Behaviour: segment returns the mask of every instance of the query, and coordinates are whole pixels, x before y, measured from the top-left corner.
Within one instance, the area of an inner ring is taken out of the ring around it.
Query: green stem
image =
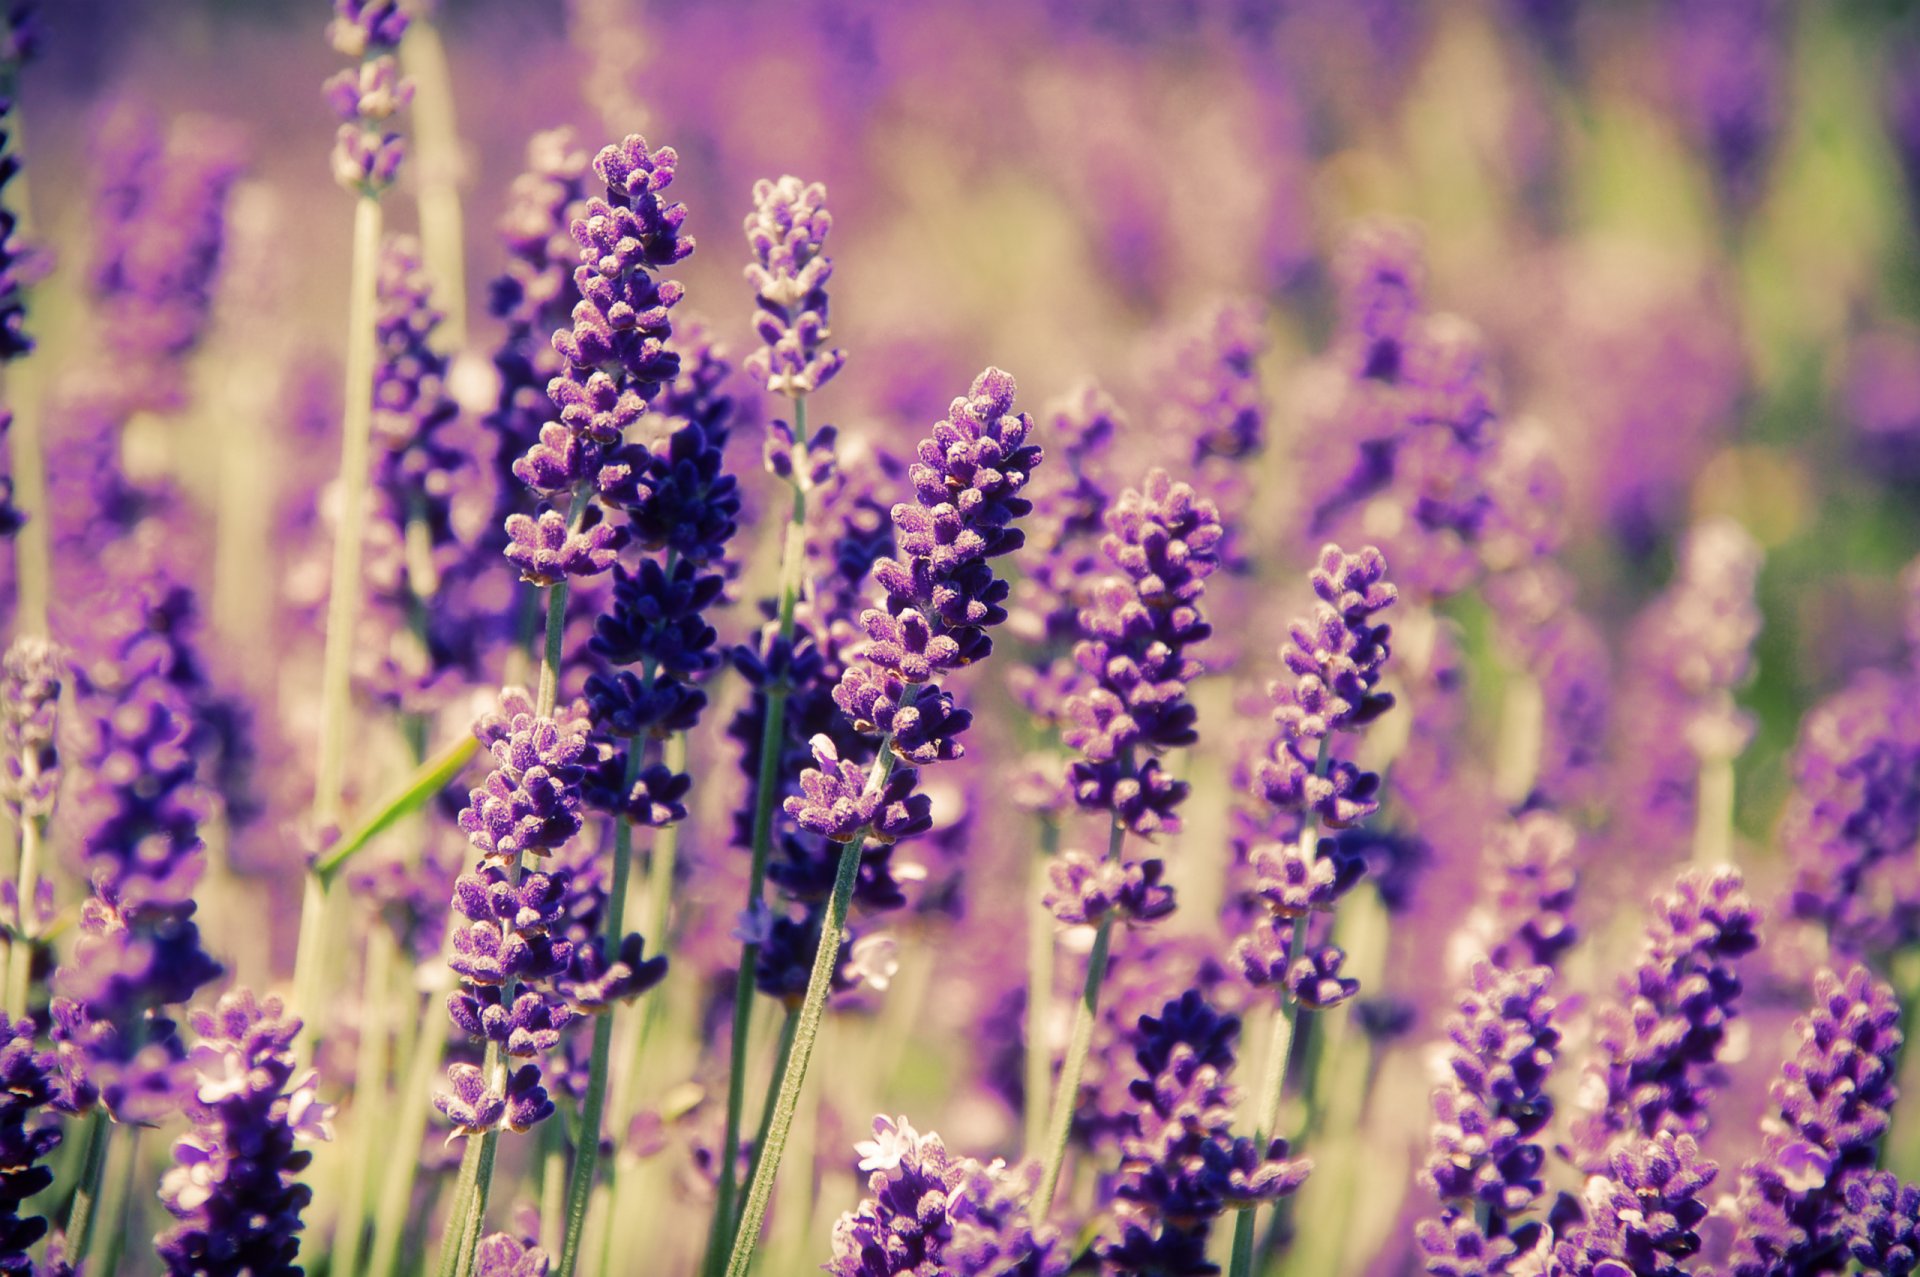
[[[1034,881],[1029,891],[1030,901],[1026,1027],[1027,1048],[1024,1085],[1024,1146],[1029,1156],[1037,1155],[1045,1135],[1048,1113],[1043,1101],[1050,1089],[1051,1059],[1047,1041],[1055,972],[1055,919],[1045,905],[1043,886],[1048,867],[1058,851],[1060,833],[1058,821],[1050,816],[1040,817],[1039,852],[1035,858]]]
[[[478,750],[478,741],[471,734],[463,734],[433,755],[424,759],[398,789],[377,804],[367,816],[314,863],[314,874],[328,884],[350,858],[366,847],[372,840],[429,803],[459,775]]]
[[[749,941],[744,944],[735,987],[728,1082],[728,1096],[717,1197],[703,1270],[707,1277],[717,1277],[734,1211],[737,1188],[735,1158],[743,1117],[747,1060],[759,944]],[[746,907],[750,917],[761,907],[779,785],[779,770],[789,690],[782,679],[767,689],[767,706],[761,741],[750,846],[751,858]],[[783,533],[779,575],[777,614],[780,639],[790,644],[795,631],[795,614],[804,576],[807,496],[799,474],[806,437],[806,399],[802,396],[794,399],[795,474],[791,481],[790,519]]]
[[[539,1136],[541,1175],[538,1245],[550,1255],[556,1252],[567,1224],[569,1205],[566,1121],[566,1106],[557,1104],[555,1116],[541,1126]]]
[[[1253,1136],[1256,1149],[1263,1150],[1277,1126],[1292,1047],[1300,1011],[1296,1001],[1289,996],[1283,982],[1280,1005],[1275,1012],[1273,1033]],[[1237,1212],[1229,1277],[1250,1277],[1254,1259],[1254,1232],[1258,1207],[1250,1207]],[[1309,809],[1300,837],[1309,868],[1317,861],[1320,818],[1318,810]],[[1287,954],[1288,966],[1304,954],[1306,943],[1306,916],[1294,917]],[[1325,777],[1331,756],[1331,736],[1321,737],[1314,767],[1314,776]]]
[[[324,834],[338,826],[351,724],[351,678],[352,656],[361,590],[361,567],[370,459],[375,346],[376,285],[383,212],[377,196],[364,194],[356,200],[350,282],[340,480],[340,506],[334,544],[321,685],[321,714],[312,819],[314,829]],[[325,918],[326,881],[308,874],[293,986],[294,1007],[307,1027],[294,1046],[303,1068],[326,1033],[327,999],[320,996],[324,945],[308,932]]]
[[[97,1105],[87,1118],[85,1153],[65,1227],[67,1250],[65,1258],[77,1271],[90,1249],[98,1212],[100,1190],[113,1124],[102,1109]]]
[[[1708,868],[1733,864],[1733,822],[1735,803],[1735,771],[1732,757],[1702,758],[1698,774],[1696,798],[1696,822],[1693,844],[1693,863]]]
[[[863,827],[844,845],[838,863],[835,883],[822,921],[820,937],[788,1060],[782,1072],[772,1118],[741,1214],[726,1269],[726,1277],[746,1277],[796,1111],[838,959],[867,830]],[[891,774],[895,762],[891,734],[881,742],[878,764],[873,768],[866,788],[877,793]],[[722,1149],[722,1159],[731,1160],[731,1148]]]
[[[1079,1088],[1091,1042],[1111,941],[1114,917],[1110,912],[1100,923],[1088,960],[1088,967],[1081,997],[1077,1004],[1068,1045],[1055,1091],[1044,1153],[1043,1172],[1030,1216],[1037,1222],[1047,1220],[1058,1186]],[[1111,819],[1107,863],[1119,861],[1127,830],[1117,814]]]
[[[567,1191],[564,1242],[560,1256],[559,1277],[571,1277],[579,1258],[580,1245],[597,1166],[614,1017],[610,1007],[596,1015],[587,1089],[583,1098],[571,1176]],[[632,823],[623,817],[615,821],[612,875],[608,896],[605,936],[610,961],[624,936],[624,914],[632,848]],[[643,743],[638,737],[628,740],[623,792],[631,791],[640,774]]]
[[[387,1097],[388,993],[397,956],[394,937],[377,919],[367,938],[366,960],[363,975],[363,1005],[369,1013],[360,1025],[356,1054],[353,1126],[354,1139],[348,1155],[350,1163],[336,1219],[330,1269],[341,1274],[356,1274],[366,1226],[366,1190],[372,1175],[376,1147],[385,1143],[374,1138],[375,1132],[382,1131]]]
[[[414,155],[412,166],[416,178],[422,252],[444,317],[441,331],[447,350],[460,351],[467,341],[463,219],[459,187],[462,164],[449,65],[440,32],[417,12],[399,52],[413,86],[412,111]]]
[[[499,1136],[498,1126],[470,1138],[449,1219],[450,1231],[442,1246],[441,1277],[464,1277],[470,1271],[486,1213]],[[559,669],[563,658],[565,612],[570,589],[570,582],[563,577],[551,586],[548,594],[544,654],[536,692],[535,717],[551,718],[557,698]],[[489,1041],[482,1066],[489,1086],[504,1086],[505,1060],[501,1044]],[[578,532],[593,494],[585,483],[573,494],[567,519],[570,532]],[[508,865],[509,882],[519,882],[522,858],[517,852]],[[514,994],[514,981],[508,980],[501,985],[502,1004],[511,1005]]]
[[[44,835],[43,817],[23,813],[19,823],[20,844],[17,907],[17,929],[8,953],[5,1009],[9,1017],[16,1022],[26,1014],[30,995],[32,966],[37,946],[35,911],[40,853]],[[30,752],[26,759],[29,783],[38,770]]]
[[[798,1014],[790,1009],[783,1019],[781,1032],[754,1143],[749,1154],[748,1178],[749,1182],[756,1176],[762,1158],[778,1096],[778,1087],[791,1057],[799,1020]]]
[[[433,1018],[435,1027],[424,1027],[416,1036],[404,1077],[400,1108],[392,1128],[394,1156],[390,1158],[381,1184],[368,1277],[393,1277],[411,1213],[414,1183],[421,1160],[419,1155],[426,1128],[433,1081],[444,1057],[446,1033],[438,1018],[438,998],[427,998],[423,1018]]]
[[[125,1139],[117,1142],[111,1156],[111,1169],[118,1171],[108,1179],[99,1214],[102,1223],[99,1228],[100,1237],[99,1264],[88,1268],[111,1277],[116,1273],[124,1250],[134,1177],[140,1161],[139,1152],[141,1128],[133,1126]]]

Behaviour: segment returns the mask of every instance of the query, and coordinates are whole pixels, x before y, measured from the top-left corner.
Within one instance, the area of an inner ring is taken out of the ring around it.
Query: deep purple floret
[[[1882,1171],[1869,1176],[1849,1179],[1844,1189],[1844,1218],[1849,1254],[1868,1273],[1886,1277],[1906,1277],[1920,1267],[1920,1187],[1902,1184],[1893,1173]]]
[[[1064,852],[1048,868],[1050,887],[1041,902],[1063,926],[1097,926],[1111,913],[1131,924],[1151,923],[1172,914],[1175,906],[1174,887],[1163,882],[1165,865],[1159,859],[1117,862],[1097,859],[1086,852]]]
[[[51,1186],[54,1177],[51,1168],[44,1164],[61,1142],[61,1129],[44,1119],[56,1092],[53,1056],[35,1049],[35,1028],[30,1020],[11,1021],[0,1013],[0,1273],[25,1277],[36,1271],[26,1252],[48,1229],[47,1219],[21,1213],[27,1200]]]
[[[1813,1010],[1795,1024],[1802,1042],[1769,1091],[1777,1112],[1766,1131],[1761,1154],[1744,1166],[1736,1209],[1742,1221],[1729,1268],[1734,1277],[1764,1277],[1783,1272],[1816,1274],[1842,1271],[1849,1242],[1847,1204],[1850,1185],[1870,1178],[1897,1093],[1894,1078],[1902,1040],[1899,1005],[1892,989],[1859,965],[1840,975],[1827,970],[1815,978]]]
[[[313,1071],[296,1080],[292,1043],[302,1023],[285,1015],[278,999],[257,1000],[245,990],[224,994],[212,1012],[196,1012],[192,1021],[199,1040],[191,1053],[196,1080],[186,1107],[195,1131],[175,1142],[174,1165],[161,1182],[161,1200],[182,1223],[156,1240],[169,1274],[215,1277],[297,1277],[302,1213],[312,1198],[311,1190],[295,1178],[312,1160],[299,1142],[331,1138],[331,1107],[318,1102]]]
[[[506,1233],[494,1233],[479,1240],[475,1258],[475,1277],[547,1277],[552,1258],[537,1245],[522,1241]]]
[[[506,734],[492,741],[489,749],[496,765],[483,786],[470,791],[468,806],[460,814],[459,823],[481,855],[503,861],[525,854],[547,855],[580,830],[581,787],[587,744],[577,720],[536,718],[531,712],[516,713]]]

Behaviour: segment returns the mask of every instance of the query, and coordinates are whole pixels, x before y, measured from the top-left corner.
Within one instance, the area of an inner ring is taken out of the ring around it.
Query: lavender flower
[[[36,1272],[26,1252],[48,1230],[45,1218],[21,1214],[25,1202],[53,1184],[53,1171],[44,1163],[61,1142],[60,1128],[41,1119],[57,1093],[53,1056],[35,1050],[35,1028],[28,1020],[11,1021],[0,1013],[0,1273],[26,1275]]]
[[[505,334],[492,359],[500,381],[496,407],[484,423],[496,436],[497,524],[517,508],[518,494],[513,483],[513,462],[536,444],[550,408],[544,391],[549,380],[562,372],[565,362],[550,340],[554,331],[567,325],[575,297],[572,274],[579,252],[570,232],[572,221],[585,215],[590,156],[565,127],[535,134],[527,145],[527,170],[513,180],[499,228],[509,258],[503,272],[489,284],[488,311],[505,325]]]
[[[412,83],[401,78],[396,51],[410,20],[396,0],[335,0],[334,17],[328,28],[328,40],[336,51],[357,61],[358,66],[338,72],[323,84],[323,94],[341,122],[332,153],[333,175],[341,185],[364,196],[377,198],[394,180],[405,151],[402,137],[391,129],[389,121],[412,100]]]
[[[754,187],[755,210],[745,222],[746,235],[756,260],[747,267],[747,279],[754,285],[758,302],[754,326],[765,345],[748,359],[748,371],[765,382],[769,392],[799,398],[822,388],[844,364],[844,351],[829,347],[827,284],[833,265],[822,249],[832,222],[823,185],[785,175],[776,182],[762,179]]]
[[[1121,1238],[1100,1246],[1101,1259],[1114,1271],[1129,1273],[1189,1273],[1217,1271],[1205,1264],[1206,1244],[1213,1222],[1225,1213],[1270,1203],[1297,1190],[1311,1171],[1310,1161],[1289,1158],[1287,1141],[1273,1138],[1263,1149],[1250,1139],[1232,1136],[1233,1095],[1225,1080],[1234,1065],[1239,1019],[1215,1011],[1196,990],[1189,990],[1154,1016],[1142,1017],[1135,1056],[1142,1074],[1128,1089],[1134,1103],[1130,1131],[1123,1136],[1120,1177],[1114,1191]]]
[[[1496,965],[1510,969],[1535,966],[1557,967],[1559,958],[1579,938],[1570,916],[1579,885],[1576,867],[1577,832],[1567,820],[1549,810],[1526,811],[1495,831],[1487,853],[1494,894],[1477,928],[1484,940],[1486,956]]]
[[[997,1161],[987,1165],[948,1153],[938,1134],[921,1135],[904,1119],[875,1118],[874,1139],[856,1144],[860,1169],[868,1172],[869,1198],[835,1222],[832,1257],[823,1268],[836,1277],[880,1277],[937,1272],[957,1277],[1059,1277],[1067,1270],[1069,1253],[1050,1227],[1029,1220],[1024,1204],[1032,1194],[1038,1167],[1030,1163],[1011,1168]]]
[[[1069,780],[1081,808],[1110,811],[1118,824],[1139,836],[1178,828],[1177,808],[1188,786],[1165,775],[1156,758],[1136,761],[1137,751],[1156,753],[1194,742],[1196,712],[1186,697],[1187,683],[1202,671],[1187,649],[1212,633],[1197,607],[1208,577],[1217,567],[1221,525],[1216,507],[1186,484],[1155,468],[1139,489],[1126,490],[1109,512],[1101,551],[1123,575],[1105,578],[1080,618],[1084,637],[1073,653],[1084,683],[1067,701],[1063,741],[1084,756],[1070,767]]]
[[[1211,456],[1228,462],[1242,460],[1259,451],[1264,442],[1265,413],[1255,364],[1265,348],[1264,313],[1252,303],[1224,303],[1211,310],[1195,325],[1191,336],[1175,350],[1161,392],[1168,404],[1167,412],[1179,435],[1191,441],[1192,454],[1187,463],[1198,466]]]
[[[477,1247],[475,1277],[547,1277],[551,1260],[547,1253],[536,1245],[525,1243],[507,1233],[495,1233],[480,1239]]]
[[[1771,0],[1677,0],[1667,5],[1665,45],[1671,53],[1669,73],[1681,120],[1707,155],[1721,196],[1734,211],[1744,214],[1762,195],[1767,166],[1785,115],[1786,73],[1782,22]]]
[[[1539,1224],[1515,1227],[1513,1221],[1536,1204],[1542,1193],[1543,1148],[1535,1139],[1550,1122],[1554,1106],[1544,1087],[1557,1055],[1560,1035],[1553,1021],[1555,1003],[1548,993],[1553,973],[1542,966],[1509,971],[1484,962],[1475,965],[1469,985],[1447,1027],[1452,1044],[1446,1061],[1449,1075],[1433,1096],[1435,1119],[1432,1148],[1421,1177],[1445,1204],[1440,1221],[1424,1221],[1417,1234],[1429,1273],[1446,1273],[1480,1255],[1495,1256],[1529,1248]]]
[[[192,1021],[200,1040],[192,1052],[197,1081],[186,1107],[196,1129],[174,1145],[174,1165],[162,1181],[161,1199],[182,1223],[157,1239],[158,1253],[172,1275],[298,1274],[301,1216],[313,1194],[294,1178],[310,1164],[311,1154],[296,1144],[331,1137],[331,1107],[318,1102],[312,1070],[297,1080],[291,1045],[302,1024],[286,1016],[278,999],[257,1000],[244,989],[223,995],[213,1012],[196,1012]]]
[[[1654,917],[1634,972],[1621,980],[1619,999],[1599,1012],[1597,1073],[1605,1103],[1573,1123],[1578,1159],[1590,1172],[1601,1173],[1625,1142],[1667,1131],[1696,1135],[1705,1129],[1716,1061],[1736,1012],[1741,985],[1735,962],[1758,947],[1757,916],[1738,872],[1726,867],[1708,874],[1690,870],[1653,903]]]
[[[31,249],[19,236],[19,215],[0,199],[0,361],[10,361],[29,353],[35,344],[24,328],[26,308],[25,289],[30,282],[33,265]],[[18,68],[36,49],[37,24],[30,9],[8,14],[5,21],[5,47],[0,52],[0,63],[5,69],[5,83],[0,85],[0,195],[22,169],[17,139],[16,101]]]
[[[1915,708],[1912,681],[1879,671],[1862,671],[1841,691],[1813,708],[1803,720],[1793,759],[1794,786],[1782,824],[1782,842],[1795,868],[1790,912],[1825,925],[1831,945],[1845,952],[1871,951],[1903,945],[1920,927],[1920,883],[1910,854],[1920,834],[1920,788],[1913,779],[1920,766],[1920,708]]]
[[[1295,682],[1277,681],[1271,688],[1278,731],[1254,773],[1256,793],[1278,809],[1315,814],[1325,824],[1336,829],[1352,824],[1375,811],[1379,778],[1340,758],[1320,758],[1331,746],[1331,732],[1362,728],[1392,707],[1393,695],[1377,690],[1388,655],[1389,626],[1372,623],[1372,616],[1395,603],[1398,590],[1385,580],[1386,559],[1372,546],[1350,556],[1331,544],[1324,547],[1311,579],[1318,600],[1311,620],[1295,622],[1280,656]]]
[[[206,119],[181,124],[163,139],[149,110],[129,104],[110,117],[95,145],[103,180],[95,202],[95,245],[89,285],[99,311],[98,324],[116,369],[114,396],[126,409],[173,411],[187,401],[186,355],[199,343],[209,324],[226,241],[226,205],[243,168],[237,139]]]
[[[1881,1171],[1869,1176],[1849,1179],[1844,1189],[1844,1220],[1850,1256],[1868,1273],[1884,1277],[1906,1277],[1920,1267],[1920,1188],[1903,1184],[1890,1172]]]
[[[992,650],[987,628],[1006,620],[1007,583],[995,577],[989,559],[1017,550],[1023,537],[1011,520],[1028,512],[1031,504],[1019,494],[1042,453],[1027,441],[1032,418],[1013,412],[1014,379],[998,369],[982,371],[968,396],[954,400],[947,416],[921,445],[909,473],[917,499],[892,509],[898,556],[877,560],[872,573],[887,593],[886,609],[868,609],[860,619],[868,640],[834,691],[834,701],[861,732],[883,736],[894,758],[904,762],[959,757],[957,737],[969,722],[931,679],[985,657]],[[825,827],[836,820],[834,803],[844,795],[824,769],[802,775],[803,794],[786,798],[783,810],[801,824]],[[894,767],[871,774],[863,789],[902,785],[892,777],[904,775],[909,789],[915,772]],[[924,795],[901,798],[911,823],[918,824],[926,812]],[[817,801],[804,794],[810,784],[817,786]]]
[[[0,801],[16,824],[23,819],[44,819],[51,811],[62,778],[56,728],[61,691],[68,674],[64,651],[46,640],[26,637],[16,638],[0,661],[0,776]]]
[[[1718,1174],[1716,1165],[1702,1156],[1693,1137],[1664,1130],[1652,1138],[1640,1138],[1614,1154],[1607,1172],[1588,1181],[1585,1222],[1560,1229],[1553,1251],[1554,1271],[1570,1277],[1606,1277],[1625,1272],[1648,1277],[1683,1277],[1683,1262],[1698,1252],[1702,1241],[1694,1229],[1707,1217],[1709,1207],[1703,1196]]]
[[[155,584],[135,592],[95,624],[115,645],[78,677],[79,700],[93,722],[82,770],[98,785],[97,815],[83,842],[94,891],[82,910],[73,956],[55,972],[52,1029],[65,1082],[62,1106],[81,1112],[99,1100],[117,1120],[152,1123],[171,1109],[184,1048],[159,1008],[189,1001],[197,989],[219,976],[221,968],[201,947],[192,892],[203,864],[199,827],[207,809],[195,755],[198,731],[193,697],[202,685],[186,639],[190,600],[182,589]]]
[[[1768,1126],[1761,1155],[1745,1164],[1736,1208],[1743,1222],[1731,1259],[1733,1277],[1759,1277],[1785,1271],[1800,1273],[1838,1272],[1844,1267],[1848,1233],[1848,1202],[1855,1185],[1871,1179],[1879,1141],[1889,1125],[1889,1110],[1897,1095],[1894,1078],[1902,1037],[1898,1004],[1891,989],[1858,965],[1841,975],[1826,970],[1815,980],[1813,1010],[1795,1024],[1802,1042],[1769,1091],[1778,1115]]]

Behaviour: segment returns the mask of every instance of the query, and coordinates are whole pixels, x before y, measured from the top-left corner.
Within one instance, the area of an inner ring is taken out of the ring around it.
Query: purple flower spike
[[[885,843],[930,829],[930,799],[913,791],[917,774],[909,767],[896,767],[878,791],[869,791],[867,768],[841,760],[831,738],[819,734],[812,743],[816,767],[801,773],[801,794],[785,799],[784,810],[803,827],[832,841],[845,843],[865,827],[868,837]]]
[[[1477,1208],[1488,1216],[1487,1238],[1497,1238],[1507,1230],[1505,1221],[1530,1209],[1541,1196],[1545,1151],[1536,1138],[1549,1124],[1554,1106],[1544,1087],[1557,1055],[1560,1035],[1553,1022],[1555,1003],[1548,993],[1553,973],[1542,966],[1511,972],[1484,962],[1475,965],[1470,984],[1447,1023],[1449,1078],[1433,1093],[1434,1119],[1431,1152],[1421,1176],[1448,1208],[1440,1222],[1426,1221],[1419,1230],[1420,1244],[1430,1257],[1454,1253],[1460,1241],[1455,1220]]]
[[[530,713],[515,714],[508,734],[492,741],[491,750],[496,766],[483,787],[470,791],[470,804],[460,813],[460,824],[476,849],[489,858],[507,860],[521,854],[547,855],[578,831],[586,740],[576,721],[536,718]]]
[[[1802,1042],[1769,1091],[1778,1114],[1768,1125],[1761,1155],[1745,1164],[1736,1208],[1743,1222],[1729,1266],[1734,1277],[1762,1277],[1776,1273],[1838,1270],[1848,1238],[1847,1195],[1854,1184],[1870,1179],[1896,1094],[1894,1075],[1902,1040],[1899,1007],[1892,989],[1857,965],[1842,976],[1826,970],[1815,981],[1813,1010],[1795,1024]]]
[[[1175,906],[1173,887],[1163,883],[1164,863],[1156,859],[1115,863],[1096,859],[1085,852],[1073,851],[1061,855],[1049,867],[1050,888],[1041,902],[1061,924],[1071,926],[1096,926],[1113,912],[1133,923],[1150,923],[1171,914]]]
[[[758,297],[755,328],[765,345],[748,359],[748,372],[765,383],[769,392],[799,398],[822,388],[844,364],[844,351],[829,347],[827,284],[833,265],[822,249],[832,223],[824,186],[785,175],[776,182],[762,179],[754,187],[755,212],[745,221],[746,236],[755,258],[745,272]]]
[[[1653,1138],[1640,1138],[1614,1155],[1606,1173],[1589,1180],[1585,1221],[1562,1229],[1553,1251],[1554,1263],[1569,1277],[1681,1277],[1687,1270],[1682,1263],[1698,1252],[1702,1242],[1695,1229],[1707,1217],[1709,1204],[1703,1197],[1717,1176],[1716,1164],[1704,1158],[1692,1136],[1663,1131]]]
[[[63,650],[43,639],[24,637],[15,640],[0,660],[0,754],[0,801],[17,824],[22,818],[44,818],[51,812],[61,777],[56,729],[59,697],[68,672]]]
[[[836,1221],[832,1256],[824,1269],[835,1277],[899,1277],[936,1272],[954,1277],[1063,1277],[1071,1257],[1053,1229],[1028,1217],[1026,1207],[1037,1184],[1038,1166],[1028,1162],[1011,1168],[998,1161],[988,1165],[949,1153],[937,1134],[920,1135],[904,1118],[874,1120],[874,1139],[856,1144],[860,1169],[868,1172],[868,1199]]]
[[[1578,934],[1570,918],[1579,885],[1576,870],[1577,834],[1571,822],[1551,810],[1537,809],[1520,815],[1497,830],[1487,853],[1493,886],[1490,916],[1486,919],[1488,955],[1495,964],[1506,967],[1557,966],[1558,958],[1575,943]]]
[[[1735,962],[1758,947],[1757,914],[1736,871],[1724,868],[1709,875],[1695,870],[1682,874],[1672,890],[1653,901],[1654,917],[1634,973],[1621,981],[1619,1000],[1601,1009],[1596,1033],[1603,1108],[1573,1123],[1579,1162],[1594,1174],[1603,1171],[1623,1140],[1651,1136],[1664,1129],[1696,1134],[1705,1129],[1716,1061],[1736,1012],[1741,985]]]
[[[312,1154],[296,1145],[313,1139],[331,1139],[331,1107],[317,1101],[313,1072],[295,1081],[291,1045],[302,1023],[286,1016],[278,999],[257,1000],[243,989],[223,995],[213,1012],[196,1012],[192,1021],[200,1040],[192,1052],[198,1083],[186,1107],[196,1129],[175,1144],[175,1165],[162,1180],[160,1198],[182,1223],[157,1239],[158,1251],[170,1275],[216,1277],[295,1272],[303,1213],[312,1191],[295,1177],[310,1164]]]
[[[1225,1079],[1233,1068],[1240,1021],[1211,1007],[1198,991],[1190,990],[1152,1016],[1141,1016],[1135,1057],[1142,1074],[1127,1088],[1134,1105],[1123,1139],[1115,1213],[1122,1229],[1119,1241],[1099,1244],[1103,1260],[1121,1271],[1197,1273],[1207,1271],[1203,1260],[1212,1224],[1228,1211],[1269,1203],[1298,1190],[1310,1173],[1311,1162],[1289,1158],[1286,1140],[1273,1140],[1264,1149],[1231,1134],[1234,1096]]]
[[[356,60],[359,65],[338,72],[322,87],[325,97],[341,121],[331,161],[336,179],[350,190],[376,197],[392,184],[405,149],[401,137],[387,128],[385,123],[411,100],[412,84],[401,78],[395,53],[410,20],[395,0],[335,0],[335,15],[328,27],[328,40],[340,54]]]
[[[1324,547],[1311,579],[1318,600],[1312,619],[1295,623],[1280,656],[1293,681],[1277,681],[1271,688],[1278,732],[1254,771],[1255,794],[1282,810],[1317,813],[1323,824],[1340,829],[1376,811],[1377,776],[1332,757],[1323,772],[1317,766],[1334,730],[1352,731],[1371,722],[1393,706],[1392,694],[1377,690],[1389,652],[1390,627],[1372,622],[1372,617],[1395,602],[1398,592],[1385,580],[1386,564],[1379,551],[1370,547],[1350,556],[1331,543]]]

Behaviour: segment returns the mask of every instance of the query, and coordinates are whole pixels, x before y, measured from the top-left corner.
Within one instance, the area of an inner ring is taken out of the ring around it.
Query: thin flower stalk
[[[833,269],[823,245],[832,225],[824,186],[790,177],[755,184],[755,208],[743,227],[754,258],[745,273],[756,289],[755,327],[764,344],[750,357],[749,371],[764,381],[767,391],[790,399],[793,419],[786,444],[793,463],[783,473],[791,495],[788,520],[782,532],[776,599],[776,650],[791,650],[796,636],[796,610],[806,588],[806,548],[809,492],[807,398],[839,372],[845,353],[831,346],[826,286]],[[767,687],[750,837],[750,865],[745,907],[751,917],[763,908],[777,803],[783,793],[779,768],[783,757],[791,682],[780,676]],[[723,1150],[737,1149],[742,1125],[752,1006],[761,945],[751,937],[744,942],[735,985]],[[734,1156],[722,1156],[714,1219],[704,1271],[716,1273],[734,1217],[736,1186]]]

